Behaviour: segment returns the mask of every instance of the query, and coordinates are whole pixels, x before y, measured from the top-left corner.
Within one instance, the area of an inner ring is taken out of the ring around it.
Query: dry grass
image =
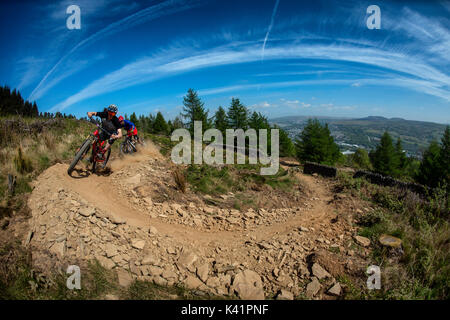
[[[6,177],[10,174],[17,177],[19,186],[17,192],[27,192],[29,188],[27,184],[44,170],[55,163],[66,160],[68,161],[72,158],[74,151],[87,135],[94,128],[85,122],[75,120],[63,119],[57,122],[52,126],[46,127],[41,131],[8,130],[7,124],[12,118],[0,118],[0,200],[6,195],[4,191],[6,187],[7,181]],[[39,128],[39,122],[45,122],[45,119],[20,119],[24,122],[23,127],[30,123]]]
[[[13,161],[16,169],[18,173],[22,174],[31,172],[33,170],[33,166],[30,158],[27,156],[23,154],[21,146],[20,145],[17,149],[17,154],[14,158]]]
[[[186,192],[186,188],[187,184],[186,178],[182,171],[177,167],[172,172],[172,176],[173,176],[178,190],[182,191],[184,193]]]
[[[353,179],[349,176],[338,176],[343,188],[373,202],[377,209],[373,212],[369,213],[357,223],[361,226],[359,234],[371,239],[373,243],[372,259],[374,263],[382,268],[384,278],[381,292],[374,293],[374,298],[387,299],[448,299],[450,288],[449,284],[450,272],[449,208],[448,195],[445,190],[437,191],[434,195],[424,199],[408,191],[387,187],[372,185],[360,179]],[[403,253],[397,253],[382,246],[378,240],[382,233],[396,236],[402,240]]]

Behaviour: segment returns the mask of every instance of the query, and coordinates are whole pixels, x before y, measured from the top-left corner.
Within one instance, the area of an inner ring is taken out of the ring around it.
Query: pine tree
[[[397,141],[395,149],[396,149],[396,153],[398,164],[398,170],[402,175],[403,173],[407,163],[407,158],[403,150],[403,149],[400,137],[399,139],[398,137]]]
[[[370,155],[371,160],[374,170],[379,173],[385,175],[394,176],[398,176],[399,170],[399,159],[397,155],[396,150],[393,145],[391,135],[386,131],[381,138],[380,143],[377,147],[375,151],[371,152]]]
[[[28,101],[24,101],[19,91],[15,89],[11,91],[9,87],[5,86],[0,88],[0,116],[13,115],[20,115],[26,117],[35,117],[39,116],[38,108],[35,102],[33,104]]]
[[[287,157],[295,156],[295,148],[294,144],[290,138],[289,137],[286,131],[276,126],[273,128],[279,130],[279,138],[280,156]]]
[[[153,114],[149,114],[148,118],[147,116],[148,129],[149,127],[148,132],[152,133],[156,132],[154,130],[155,116]]]
[[[270,129],[270,126],[266,117],[261,114],[261,113],[254,111],[250,117],[248,121],[248,126],[256,130],[261,129]]]
[[[214,124],[215,128],[222,132],[223,135],[225,135],[225,131],[227,128],[227,118],[225,110],[220,106],[219,107],[215,114],[214,119]]]
[[[231,106],[230,107],[227,114],[227,122],[230,129],[241,129],[246,130],[248,126],[248,110],[245,106],[241,104],[239,99],[237,98],[232,98]]]
[[[35,101],[34,100],[32,107],[32,113],[31,111],[32,115],[30,116],[34,117],[38,117],[39,115],[38,107],[37,106]]]
[[[130,116],[130,121],[136,125],[138,121],[137,117],[134,111]]]
[[[202,133],[211,127],[211,123],[208,117],[208,111],[205,111],[204,104],[198,96],[197,92],[192,89],[188,89],[188,93],[183,100],[183,111],[181,114],[183,118],[187,119],[187,127],[193,136],[194,128],[194,121],[202,121]]]
[[[417,180],[421,183],[427,185],[431,187],[436,187],[441,180],[442,176],[440,161],[441,149],[437,141],[433,140],[425,151],[420,165]]]
[[[155,121],[153,125],[153,129],[155,133],[162,133],[166,134],[168,131],[168,127],[166,122],[161,112],[158,112],[156,116]]]
[[[303,130],[296,139],[295,144],[297,156],[301,161],[309,161],[332,165],[339,159],[340,155],[339,148],[331,135],[327,123],[323,127],[317,119],[309,119]]]

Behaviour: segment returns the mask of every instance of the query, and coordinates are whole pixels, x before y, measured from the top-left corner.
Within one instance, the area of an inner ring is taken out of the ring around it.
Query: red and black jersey
[[[105,110],[100,112],[96,112],[96,115],[102,119],[102,126],[108,133],[112,134],[116,133],[118,129],[123,127],[120,122],[117,116],[115,116],[110,120],[108,120],[108,113],[106,109]]]

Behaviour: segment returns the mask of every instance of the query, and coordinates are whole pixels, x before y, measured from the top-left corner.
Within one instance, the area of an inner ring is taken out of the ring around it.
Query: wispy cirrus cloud
[[[16,89],[21,90],[37,80],[42,70],[42,65],[46,60],[42,58],[37,58],[32,56],[21,59],[17,62],[17,66],[16,71],[19,74],[20,80],[19,84],[18,84]]]
[[[436,57],[440,55],[443,48],[449,49],[448,32],[440,30],[428,31],[429,26],[441,25],[405,8],[409,14],[402,18],[409,22],[401,27],[396,25],[393,32],[401,33],[412,20],[420,20],[426,25],[425,29],[419,32],[410,31],[417,39],[428,38],[436,44],[433,48],[411,48],[417,45],[417,41],[412,44],[394,45],[388,41],[374,42],[364,39],[332,39],[319,35],[315,39],[313,35],[303,38],[301,43],[296,39],[277,39],[273,46],[264,49],[265,59],[273,61],[288,61],[292,65],[292,59],[320,60],[323,66],[337,65],[341,70],[334,71],[330,69],[318,70],[324,73],[342,73],[341,63],[352,63],[352,74],[359,76],[351,78],[276,82],[241,84],[199,90],[202,95],[210,95],[233,91],[261,88],[279,88],[291,86],[322,84],[348,85],[356,88],[363,85],[391,85],[432,95],[450,101],[450,79],[446,68],[436,64]],[[90,97],[171,76],[192,71],[227,65],[241,64],[258,61],[261,56],[261,41],[237,41],[228,45],[210,48],[203,50],[187,46],[162,51],[149,57],[128,63],[121,68],[107,74],[92,82],[80,91],[54,106],[52,110],[61,110]],[[304,74],[316,71],[299,71]],[[237,38],[229,35],[230,40]]]
[[[264,40],[262,48],[262,53],[261,60],[264,60],[264,54],[266,43],[268,39],[270,33],[273,27],[274,23],[274,19],[278,8],[279,2],[281,0],[276,0],[275,3],[274,9],[273,9],[270,23],[266,34]]]
[[[80,42],[59,59],[57,63],[48,71],[31,93],[28,99],[32,100],[43,95],[41,91],[40,91],[49,77],[71,56],[76,52],[98,41],[103,38],[155,19],[164,16],[194,8],[199,6],[205,2],[201,0],[169,0],[143,9],[105,27]]]

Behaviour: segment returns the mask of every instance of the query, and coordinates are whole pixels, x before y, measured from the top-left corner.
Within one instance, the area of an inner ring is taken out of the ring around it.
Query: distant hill
[[[433,139],[440,141],[446,126],[441,124],[430,122],[406,120],[401,118],[388,118],[377,116],[372,116],[357,119],[353,118],[342,118],[318,116],[292,116],[288,117],[282,117],[269,120],[270,124],[276,124],[287,131],[291,138],[295,138],[302,129],[309,118],[316,118],[323,123],[328,123],[331,132],[336,142],[340,145],[341,151],[353,151],[360,147],[370,150],[376,147],[384,131],[389,131],[395,142],[399,136],[403,142],[403,147],[409,155],[420,156],[423,151]]]

